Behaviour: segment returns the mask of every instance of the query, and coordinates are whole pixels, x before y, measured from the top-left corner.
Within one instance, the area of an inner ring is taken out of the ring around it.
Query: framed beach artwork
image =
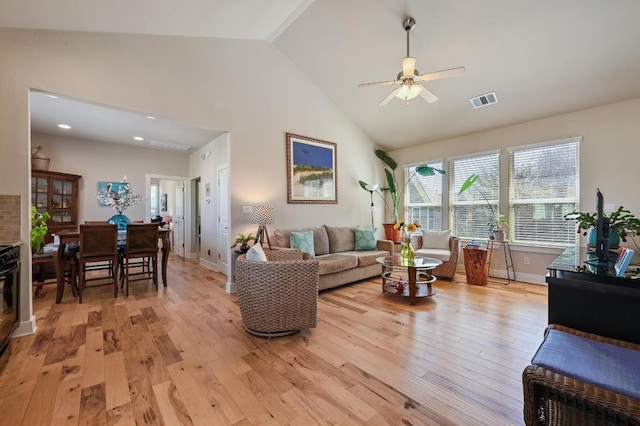
[[[298,203],[305,204],[337,204],[337,145],[334,143],[310,138],[289,133],[286,133],[287,171],[288,203],[294,204]]]

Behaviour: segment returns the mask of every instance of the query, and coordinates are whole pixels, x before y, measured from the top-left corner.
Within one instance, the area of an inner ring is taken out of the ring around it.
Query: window
[[[415,173],[415,165],[405,167],[404,172],[404,181],[408,183],[405,190],[404,206],[407,212],[406,219],[411,222],[418,221],[424,229],[431,230],[441,230],[442,226],[442,175],[438,173],[432,176],[423,176]],[[433,168],[442,169],[442,161],[439,162],[427,163],[428,166]]]
[[[548,244],[566,246],[576,244],[575,222],[564,220],[564,215],[579,209],[579,146],[580,138],[572,138],[540,146],[514,149],[509,153],[510,175],[510,201],[511,235],[514,241],[519,243]]]
[[[158,196],[159,188],[157,184],[151,184],[150,187],[150,215],[153,216],[158,215]]]
[[[453,235],[467,239],[481,238],[486,239],[489,234],[489,222],[494,212],[498,212],[499,200],[499,152],[477,155],[476,156],[460,158],[451,160],[449,173],[450,179],[450,222]],[[458,197],[458,193],[464,181],[472,174],[480,175],[478,181],[469,189]]]

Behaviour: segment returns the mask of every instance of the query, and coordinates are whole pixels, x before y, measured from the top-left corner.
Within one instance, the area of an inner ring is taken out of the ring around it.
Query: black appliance
[[[2,294],[0,300],[0,370],[5,366],[11,351],[10,346],[12,334],[18,326],[19,320],[19,287],[20,265],[20,249],[19,244],[0,244],[0,291]]]

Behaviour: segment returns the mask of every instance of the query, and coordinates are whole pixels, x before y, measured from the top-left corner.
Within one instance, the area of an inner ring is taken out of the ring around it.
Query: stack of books
[[[620,277],[624,276],[624,274],[630,262],[634,255],[634,250],[624,247],[622,247],[620,251],[619,255],[614,266],[615,271],[617,276]]]
[[[472,240],[465,246],[465,248],[472,249],[482,250],[486,250],[487,249],[487,245],[486,242],[480,241],[482,242],[479,242]]]

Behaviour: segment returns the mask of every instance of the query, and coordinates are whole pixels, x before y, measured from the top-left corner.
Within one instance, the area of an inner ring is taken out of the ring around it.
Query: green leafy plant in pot
[[[475,188],[486,203],[490,210],[491,214],[487,224],[489,228],[490,237],[498,241],[504,240],[505,236],[505,232],[509,225],[509,223],[505,215],[498,212],[489,201],[485,194],[476,185]],[[478,174],[471,174],[463,183],[458,193],[458,197],[460,195],[475,185],[478,181],[480,177]]]
[[[48,229],[47,221],[51,218],[48,212],[38,212],[35,206],[31,205],[31,224],[30,243],[33,254],[37,252],[42,248]]]
[[[627,243],[627,237],[631,238],[636,248],[640,249],[633,237],[640,232],[640,219],[636,218],[630,211],[622,206],[619,206],[617,210],[613,212],[608,216],[609,222],[610,235],[609,240],[610,247],[614,248],[619,246],[621,240]],[[595,245],[596,241],[596,237],[595,232],[597,224],[597,214],[575,211],[564,215],[564,220],[575,220],[576,225],[578,226],[577,231],[585,236],[589,235],[589,244]]]
[[[375,192],[382,197],[392,222],[384,224],[387,235],[387,239],[391,239],[395,241],[398,238],[393,238],[388,234],[393,231],[393,227],[399,220],[399,204],[405,189],[413,177],[417,174],[424,176],[432,176],[437,173],[442,174],[446,174],[443,170],[431,167],[425,164],[421,165],[415,167],[415,171],[406,181],[403,186],[399,186],[396,176],[397,162],[384,151],[380,149],[376,149],[375,154],[384,164],[384,171],[387,183],[387,187],[377,189],[376,187]],[[371,187],[365,181],[359,181],[361,188],[369,192]],[[388,190],[391,198],[391,204],[389,204],[383,192]]]
[[[246,253],[250,248],[248,244],[250,240],[254,239],[252,233],[247,234],[247,235],[240,233],[236,239],[235,240],[234,245],[231,246],[231,248],[236,248],[237,244],[241,244],[239,251],[242,253]]]

